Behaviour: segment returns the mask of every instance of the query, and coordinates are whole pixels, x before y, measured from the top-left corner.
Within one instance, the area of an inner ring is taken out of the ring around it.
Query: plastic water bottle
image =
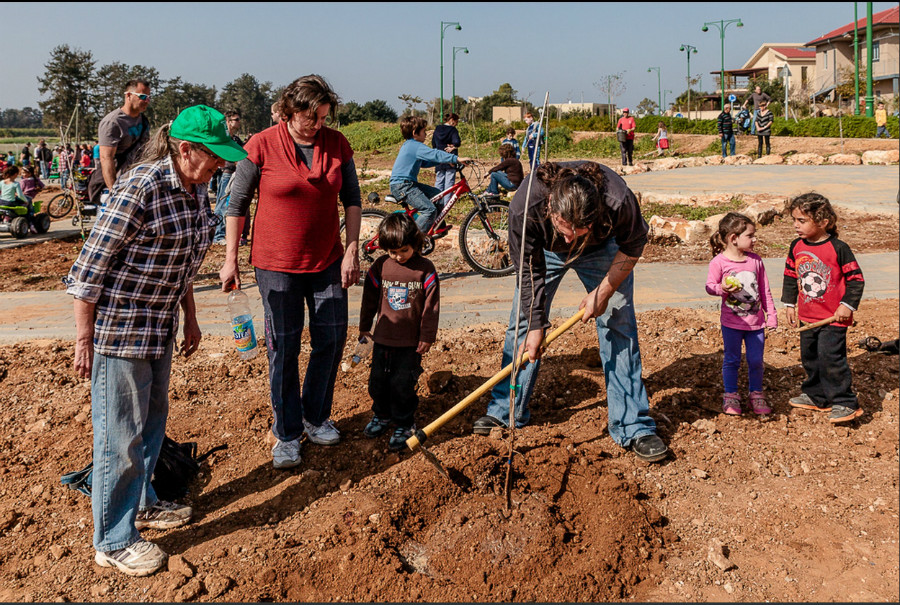
[[[352,355],[351,360],[349,364],[346,363],[342,364],[342,369],[346,372],[358,366],[359,364],[370,356],[374,347],[374,342],[372,339],[365,337],[360,337]]]
[[[253,325],[253,320],[248,297],[241,289],[235,289],[230,292],[227,301],[227,306],[231,320],[232,330],[234,341],[239,357],[243,360],[253,359],[258,353],[258,346]]]

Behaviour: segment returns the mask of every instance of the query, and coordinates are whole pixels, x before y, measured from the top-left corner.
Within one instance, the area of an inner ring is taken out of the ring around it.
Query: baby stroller
[[[737,121],[740,133],[745,135],[749,133],[751,129],[752,122],[750,113],[748,109],[742,108],[737,117]]]

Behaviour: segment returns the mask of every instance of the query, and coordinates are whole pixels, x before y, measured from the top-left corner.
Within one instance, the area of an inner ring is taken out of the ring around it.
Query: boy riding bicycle
[[[458,164],[468,162],[470,158],[459,158],[453,154],[429,147],[424,144],[427,123],[422,117],[406,116],[400,120],[401,133],[406,141],[402,146],[394,163],[390,179],[391,194],[399,200],[405,201],[419,212],[415,222],[422,232],[427,233],[440,210],[431,200],[441,193],[440,189],[418,182],[417,177],[421,167],[433,167],[439,164]],[[439,237],[446,233],[449,227],[441,227],[434,236]]]

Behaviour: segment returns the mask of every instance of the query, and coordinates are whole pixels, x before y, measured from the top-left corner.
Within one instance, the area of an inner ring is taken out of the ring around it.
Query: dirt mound
[[[484,402],[476,403],[432,436],[428,443],[453,478],[447,482],[421,454],[388,452],[385,439],[366,439],[361,432],[370,416],[366,369],[339,374],[333,416],[344,438],[336,447],[303,444],[303,464],[293,472],[271,468],[267,366],[263,356],[241,363],[223,339],[207,338],[194,358],[174,360],[168,434],[179,442],[196,441],[201,452],[227,444],[208,458],[187,500],[196,513],[191,526],[166,532],[148,530],[145,535],[173,554],[167,571],[134,580],[93,565],[89,499],[59,484],[61,474],[82,468],[91,458],[89,384],[73,377],[71,341],[33,341],[0,348],[0,484],[0,598],[5,601],[269,601],[514,601],[895,600],[898,577],[898,359],[851,348],[850,361],[865,416],[849,427],[833,427],[824,416],[788,407],[802,374],[796,334],[781,328],[768,335],[765,384],[775,411],[770,418],[721,416],[721,341],[717,313],[671,308],[638,315],[650,411],[674,455],[663,464],[645,465],[613,443],[606,432],[606,395],[593,328],[580,325],[553,342],[536,386],[532,424],[516,433],[510,508],[506,508],[507,441],[471,435],[471,423],[484,412]],[[497,369],[504,326],[494,323],[441,332],[439,342],[425,358],[418,422],[427,424],[480,385]],[[898,303],[866,300],[848,342],[873,334],[884,340],[898,336]],[[448,385],[430,393],[426,377],[441,369],[453,372]]]

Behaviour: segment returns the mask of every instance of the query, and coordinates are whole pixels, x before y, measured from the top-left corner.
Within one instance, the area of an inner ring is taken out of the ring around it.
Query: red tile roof
[[[894,7],[873,15],[873,26],[896,24],[900,23],[900,7]],[[805,46],[814,46],[819,43],[838,37],[853,31],[854,27],[854,23],[852,22],[840,28],[826,34],[806,44]],[[866,26],[866,19],[865,17],[857,21],[859,29],[864,30]]]
[[[790,59],[814,59],[816,54],[814,49],[806,49],[794,47],[773,47],[772,50],[781,54]]]

